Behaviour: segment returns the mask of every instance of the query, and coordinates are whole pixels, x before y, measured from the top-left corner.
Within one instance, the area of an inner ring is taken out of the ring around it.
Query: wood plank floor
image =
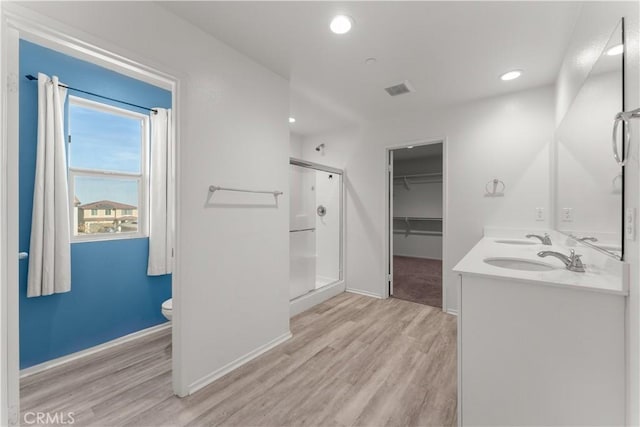
[[[291,323],[292,339],[227,375],[191,396],[181,399],[172,395],[171,386],[170,334],[167,330],[144,338],[21,380],[21,412],[74,412],[75,425],[116,426],[444,426],[456,425],[456,318],[438,309],[397,299],[380,300],[348,293],[344,293],[293,318]]]

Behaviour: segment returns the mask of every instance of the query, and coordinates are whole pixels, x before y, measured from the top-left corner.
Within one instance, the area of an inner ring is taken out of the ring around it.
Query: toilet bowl
[[[172,320],[172,298],[170,298],[162,303],[161,311],[163,316],[169,320]]]

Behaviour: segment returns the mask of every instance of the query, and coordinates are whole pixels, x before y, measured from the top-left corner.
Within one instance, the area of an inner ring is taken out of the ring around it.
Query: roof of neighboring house
[[[134,216],[124,216],[115,218],[114,216],[102,216],[100,217],[96,217],[82,218],[81,221],[83,223],[99,223],[103,222],[108,223],[113,223],[114,221],[118,221],[124,223],[134,222],[138,220],[138,217]]]
[[[122,209],[120,210],[127,209],[137,209],[137,207],[135,206],[107,200],[101,200],[103,201],[98,201],[85,204],[78,207],[81,209]]]
[[[81,203],[79,199],[78,200],[77,196],[74,196],[74,206],[79,206]]]

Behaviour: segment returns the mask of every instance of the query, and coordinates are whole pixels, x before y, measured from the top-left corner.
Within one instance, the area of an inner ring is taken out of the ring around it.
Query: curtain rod
[[[69,90],[71,90],[94,96],[100,98],[120,103],[135,107],[149,111],[157,115],[157,110],[148,107],[142,106],[124,101],[117,99],[101,95],[87,91],[75,88],[59,83],[59,86],[67,88]],[[25,76],[29,81],[37,80],[37,78],[30,74]]]

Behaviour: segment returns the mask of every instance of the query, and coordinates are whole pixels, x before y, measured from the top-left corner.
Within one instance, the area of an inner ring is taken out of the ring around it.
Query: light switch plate
[[[563,208],[562,211],[562,221],[567,222],[572,222],[573,220],[573,209],[571,208]]]
[[[537,207],[536,209],[535,220],[538,221],[544,221],[545,219],[545,211],[544,207]]]
[[[627,208],[625,212],[625,236],[627,240],[634,241],[635,239],[635,208]]]

